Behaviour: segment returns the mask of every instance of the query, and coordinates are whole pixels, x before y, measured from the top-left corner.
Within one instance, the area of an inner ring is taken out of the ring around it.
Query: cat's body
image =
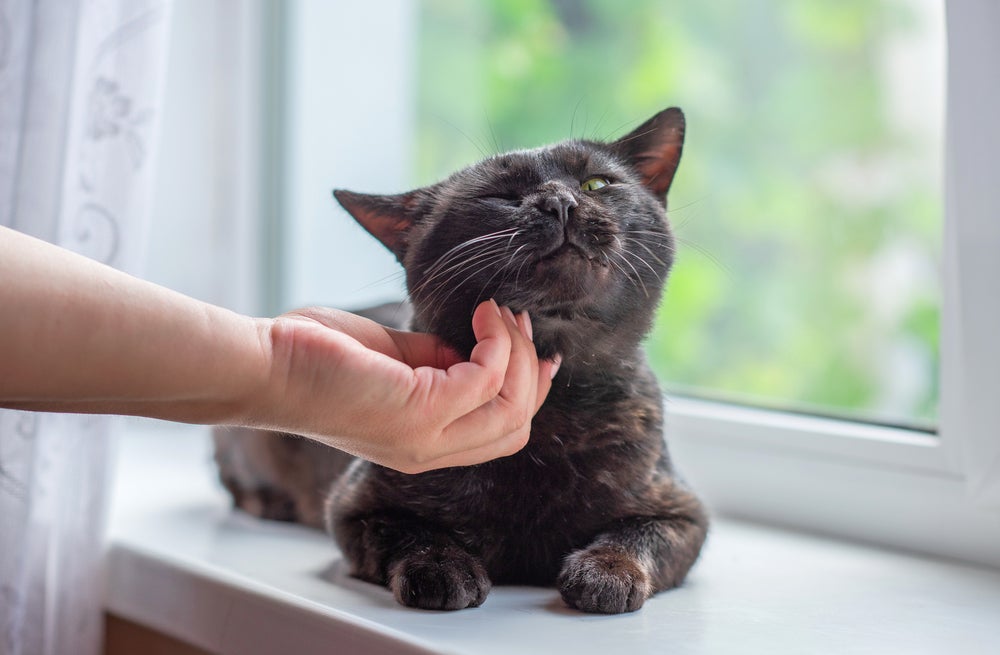
[[[435,609],[457,609],[481,604],[493,583],[556,584],[569,605],[588,611],[611,613],[636,610],[651,593],[679,585],[698,556],[708,524],[700,502],[675,478],[663,438],[660,390],[641,352],[640,341],[649,328],[672,259],[673,247],[663,203],[680,156],[684,124],[680,110],[665,110],[627,136],[611,144],[577,141],[496,156],[433,186],[397,196],[370,196],[338,191],[338,200],[403,262],[414,310],[412,328],[436,334],[466,356],[475,344],[469,322],[474,306],[488,298],[531,315],[539,357],[563,356],[563,363],[544,405],[533,419],[530,442],[518,454],[476,466],[408,475],[358,460],[332,484],[327,506],[328,525],[356,576],[389,587],[402,604]]]

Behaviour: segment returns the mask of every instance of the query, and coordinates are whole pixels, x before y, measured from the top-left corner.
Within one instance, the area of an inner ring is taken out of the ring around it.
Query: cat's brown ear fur
[[[644,185],[661,199],[665,198],[673,180],[682,153],[685,130],[685,120],[683,112],[674,106],[658,113],[630,133],[611,144],[619,154],[632,164],[642,177]]]
[[[397,259],[402,262],[405,255],[409,232],[419,216],[418,208],[419,200],[418,191],[395,195],[380,195],[364,194],[343,190],[335,190],[333,193],[338,202],[371,234],[396,255]]]

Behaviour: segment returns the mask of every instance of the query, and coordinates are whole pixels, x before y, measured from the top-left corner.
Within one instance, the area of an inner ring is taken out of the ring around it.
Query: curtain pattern
[[[169,0],[0,0],[0,223],[132,273],[139,272],[152,185],[151,165],[164,73],[170,10]],[[0,411],[0,653],[14,655],[98,653],[101,641],[102,597],[100,563],[112,419],[98,416],[51,415]]]

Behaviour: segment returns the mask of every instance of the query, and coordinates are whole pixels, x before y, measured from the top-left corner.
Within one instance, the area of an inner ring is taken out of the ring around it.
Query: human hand
[[[478,342],[466,362],[433,335],[396,331],[350,313],[324,308],[301,310],[261,323],[266,330],[265,346],[271,350],[271,374],[265,389],[247,410],[250,425],[299,433],[382,465],[409,473],[478,463],[517,452],[528,442],[531,419],[546,397],[559,363],[546,360],[539,362],[532,343],[530,319],[525,312],[517,317],[491,300],[478,305],[471,322]]]

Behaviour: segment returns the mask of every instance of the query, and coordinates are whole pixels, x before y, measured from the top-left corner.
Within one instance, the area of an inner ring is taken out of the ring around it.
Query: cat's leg
[[[698,500],[689,495],[684,504],[690,511],[659,517],[637,517],[621,520],[613,527],[597,536],[591,544],[567,556],[557,582],[562,597],[569,606],[588,612],[603,613],[618,613],[635,611],[654,593],[680,585],[697,558],[707,532],[707,520]]]
[[[219,479],[230,495],[234,506],[258,518],[283,521],[297,521],[299,516],[294,498],[280,485],[274,482],[275,477],[270,470],[273,457],[265,451],[268,440],[276,441],[280,436],[269,432],[239,428],[216,428],[213,433],[214,455],[218,468]]]
[[[444,530],[414,516],[391,514],[374,514],[336,521],[333,526],[335,537],[351,567],[351,575],[389,588],[398,602],[407,606],[437,610],[452,610],[481,606],[490,590],[492,583],[481,560],[466,549]]]
[[[255,517],[267,520],[294,522],[300,521],[301,518],[297,510],[295,500],[281,489],[270,486],[247,487],[234,478],[222,476],[221,481],[232,497],[234,506]]]

